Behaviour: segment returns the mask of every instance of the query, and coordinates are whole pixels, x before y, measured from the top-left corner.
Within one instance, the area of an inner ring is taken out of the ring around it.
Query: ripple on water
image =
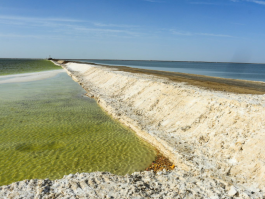
[[[32,82],[10,84],[0,84],[0,96],[6,96],[0,99],[0,185],[9,184],[13,182],[28,179],[37,178],[42,179],[46,178],[55,179],[71,173],[82,172],[107,171],[117,174],[122,175],[145,169],[155,158],[155,150],[149,145],[140,139],[129,129],[121,125],[104,113],[94,100],[80,95],[84,92],[81,87],[65,74],[61,74],[57,76],[49,79]]]
[[[67,146],[63,142],[57,141],[52,141],[54,142],[45,143],[39,142],[41,143],[21,143],[16,145],[15,149],[22,152],[32,152],[36,151],[53,150],[61,149]]]

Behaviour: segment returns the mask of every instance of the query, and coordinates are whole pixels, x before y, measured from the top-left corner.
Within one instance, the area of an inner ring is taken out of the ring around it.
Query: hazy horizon
[[[193,61],[181,60],[155,60],[133,59],[102,59],[84,58],[53,58],[51,59],[58,60],[91,60],[109,60],[126,61],[152,61],[171,62],[197,62],[214,63],[231,63],[248,64],[265,64],[265,62],[263,63],[244,62],[226,62],[218,61],[220,62],[213,61],[209,61],[197,60]],[[35,59],[44,59],[44,60],[49,58],[50,57],[42,58],[35,58],[23,57],[25,58],[17,57],[9,58],[11,57],[2,57],[1,59]]]

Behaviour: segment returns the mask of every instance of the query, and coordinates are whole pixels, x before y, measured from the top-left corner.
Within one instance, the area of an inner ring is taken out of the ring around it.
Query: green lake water
[[[41,71],[50,70],[61,69],[61,67],[54,64],[51,61],[38,59],[0,59],[0,75],[6,75],[22,73],[34,72]]]
[[[150,165],[155,158],[156,152],[151,146],[136,136],[134,132],[114,120],[101,109],[94,100],[84,96],[85,91],[64,72],[54,77],[48,79],[30,82],[20,83],[12,83],[0,84],[0,185],[5,185],[16,181],[20,181],[26,179],[42,179],[46,178],[55,179],[60,178],[71,173],[82,172],[107,171],[116,174],[122,175],[136,171],[143,170]]]

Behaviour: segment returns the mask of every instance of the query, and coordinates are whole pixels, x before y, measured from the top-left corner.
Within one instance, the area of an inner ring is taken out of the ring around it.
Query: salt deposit
[[[263,196],[259,190],[246,190],[240,186],[232,186],[222,182],[203,176],[194,176],[182,170],[175,169],[173,172],[160,172],[155,175],[153,172],[132,173],[132,175],[118,176],[108,173],[97,172],[93,173],[82,173],[72,174],[65,176],[61,179],[52,181],[48,179],[42,180],[26,180],[9,185],[0,187],[0,198],[8,198],[19,199],[24,198],[31,199],[40,198],[44,199],[57,198],[77,198],[81,199],[90,198],[118,198],[116,199],[125,198],[129,199],[134,198],[174,198],[178,199],[189,198],[208,198],[212,199],[225,198],[231,198],[231,197],[244,199],[257,198],[262,198]]]
[[[250,95],[236,94],[217,91],[211,91],[181,83],[171,82],[166,79],[148,75],[123,72],[103,67],[84,64],[68,63],[65,67],[70,75],[77,81],[92,95],[97,99],[99,104],[108,112],[123,123],[135,130],[137,134],[151,143],[161,150],[178,167],[187,171],[193,171],[196,176],[205,172],[214,178],[221,179],[228,182],[235,182],[243,184],[258,184],[259,188],[264,190],[265,180],[265,127],[265,95]]]

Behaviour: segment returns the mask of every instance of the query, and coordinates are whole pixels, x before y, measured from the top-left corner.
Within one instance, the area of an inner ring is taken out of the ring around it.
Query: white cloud
[[[75,30],[79,31],[88,32],[92,32],[107,33],[124,33],[130,35],[134,35],[134,36],[138,35],[138,33],[131,31],[126,30],[112,29],[105,29],[95,28],[79,27],[74,27]]]
[[[96,26],[103,27],[114,27],[127,28],[131,28],[140,27],[138,26],[131,25],[117,24],[108,24],[100,23],[94,22],[96,23],[92,23]]]
[[[193,34],[189,32],[177,31],[171,30],[172,33],[178,35],[188,36],[192,36]]]
[[[42,27],[53,27],[66,26],[69,24],[74,24],[83,22],[84,21],[74,19],[62,18],[46,18],[28,17],[14,16],[0,15],[0,24],[2,24],[14,26],[22,26],[27,28],[32,27],[37,27],[35,26]]]
[[[245,25],[247,25],[243,23],[231,22],[231,24],[244,26]]]
[[[38,23],[39,22],[52,22],[50,21],[55,22],[81,22],[83,21],[79,20],[64,18],[43,18],[27,17],[14,16],[0,15],[0,19],[5,20],[17,21],[34,22]]]
[[[98,23],[66,18],[42,18],[28,17],[12,16],[0,15],[0,24],[4,25],[21,27],[28,29],[35,32],[39,32],[41,35],[44,31],[48,34],[76,35],[79,36],[83,35],[84,36],[88,35],[93,36],[104,36],[104,34],[107,36],[112,36],[116,35],[123,36],[135,37],[140,34],[134,31],[131,31],[131,29],[138,26],[112,24]],[[20,37],[15,35],[11,34],[10,33],[10,37]],[[39,26],[41,28],[35,28]],[[5,35],[1,35],[2,37]]]
[[[156,2],[160,3],[158,2],[163,2],[165,1],[157,0],[143,0],[145,1],[154,3]]]
[[[254,3],[262,5],[265,5],[265,1],[263,0],[231,0],[229,1],[236,2],[240,2],[245,1]]]
[[[220,37],[233,37],[229,35],[220,34],[216,34],[206,33],[195,33],[196,35],[207,36]]]
[[[257,3],[255,4],[265,5],[265,1],[257,0],[247,0],[250,2]]]
[[[193,4],[202,5],[220,5],[220,3],[210,2],[189,2],[189,4]]]
[[[171,30],[172,33],[176,35],[191,36],[197,36],[195,35],[200,36],[204,36],[219,37],[234,37],[232,36],[223,34],[219,34],[205,33],[193,33],[189,32],[177,31]]]
[[[29,38],[33,39],[31,38],[38,39],[48,38],[51,39],[61,39],[61,36],[49,35],[41,35],[35,34],[37,35],[30,34],[32,35],[28,34],[16,34],[10,33],[12,34],[0,34],[0,37],[13,38]]]

